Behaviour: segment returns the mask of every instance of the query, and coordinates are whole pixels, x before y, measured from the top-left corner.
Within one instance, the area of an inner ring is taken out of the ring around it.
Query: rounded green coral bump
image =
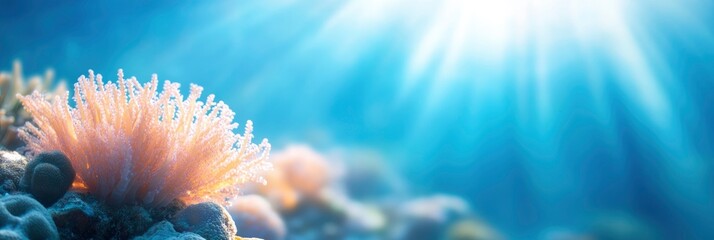
[[[75,172],[71,165],[70,161],[65,155],[58,151],[41,153],[28,163],[23,177],[20,184],[23,189],[31,194],[41,203],[46,207],[53,204],[62,197],[71,186],[75,176]]]

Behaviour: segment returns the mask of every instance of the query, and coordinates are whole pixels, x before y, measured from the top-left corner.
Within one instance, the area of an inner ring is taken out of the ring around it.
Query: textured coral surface
[[[55,150],[59,150],[69,158],[78,175],[74,186],[83,186],[94,196],[111,204],[140,204],[154,206],[163,206],[177,198],[192,204],[210,200],[223,202],[228,198],[236,195],[238,185],[250,180],[264,181],[259,173],[271,167],[266,161],[270,148],[266,139],[260,145],[252,144],[252,123],[248,121],[243,135],[232,132],[239,126],[233,120],[235,114],[222,102],[214,102],[214,96],[210,94],[204,102],[198,101],[203,90],[199,86],[191,85],[189,97],[184,98],[179,91],[179,84],[166,81],[160,93],[158,89],[158,79],[154,74],[152,80],[142,86],[135,78],[124,79],[123,72],[119,70],[117,83],[104,83],[101,75],[96,75],[90,70],[88,79],[82,75],[74,86],[75,108],[69,105],[67,92],[48,101],[39,91],[27,96],[17,96],[35,120],[22,129],[20,135],[33,153]]]
[[[20,103],[15,96],[17,94],[28,94],[36,90],[45,91],[52,90],[48,97],[66,91],[66,84],[61,80],[52,91],[54,79],[54,71],[49,68],[43,76],[34,75],[27,79],[23,75],[22,64],[17,60],[13,62],[13,68],[12,72],[0,72],[0,145],[7,149],[14,150],[22,146],[23,144],[17,136],[18,128],[31,119],[27,112],[22,108]]]
[[[34,240],[47,239],[59,239],[57,229],[51,217],[45,208],[37,201],[29,197],[22,195],[8,195],[0,197],[0,239],[30,239]]]
[[[33,197],[45,206],[48,207],[61,198],[72,185],[75,178],[76,173],[72,167],[69,159],[58,151],[41,153],[26,165],[25,173],[20,181],[20,185],[23,190],[33,195]]]

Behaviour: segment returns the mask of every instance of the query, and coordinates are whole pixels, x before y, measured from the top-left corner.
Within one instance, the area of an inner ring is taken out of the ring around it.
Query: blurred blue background
[[[714,2],[701,0],[664,1],[466,0],[377,0],[331,1],[270,0],[266,1],[59,1],[55,2],[3,1],[0,10],[0,66],[9,71],[13,59],[22,60],[26,73],[39,73],[52,66],[59,77],[72,81],[91,68],[113,80],[118,67],[146,82],[152,73],[173,81],[203,85],[206,93],[213,93],[237,112],[237,122],[254,121],[256,137],[268,137],[277,149],[294,142],[307,143],[319,149],[350,147],[373,149],[384,156],[386,166],[394,170],[416,194],[443,192],[466,198],[480,216],[510,238],[535,238],[551,227],[572,227],[602,212],[623,212],[642,218],[667,239],[714,239],[714,104]]]

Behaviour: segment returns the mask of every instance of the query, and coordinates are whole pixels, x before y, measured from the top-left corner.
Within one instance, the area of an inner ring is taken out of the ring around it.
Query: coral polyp
[[[91,194],[109,204],[138,204],[150,206],[164,206],[177,198],[189,204],[207,201],[225,202],[228,198],[236,196],[239,185],[248,181],[264,182],[261,173],[272,166],[266,161],[271,147],[266,138],[258,145],[252,143],[252,121],[247,121],[243,135],[232,132],[239,126],[233,120],[235,113],[223,102],[214,102],[214,95],[209,95],[204,103],[199,100],[203,89],[196,85],[190,85],[190,94],[184,99],[179,90],[180,84],[165,81],[159,93],[157,76],[153,75],[151,81],[142,86],[134,77],[125,80],[120,68],[117,83],[104,83],[101,75],[95,75],[90,69],[89,77],[81,76],[74,86],[74,107],[69,105],[67,92],[49,100],[38,92],[25,96],[17,96],[34,119],[34,123],[28,123],[19,133],[32,154],[55,150],[62,152],[69,158],[77,174],[74,186],[83,186]]]

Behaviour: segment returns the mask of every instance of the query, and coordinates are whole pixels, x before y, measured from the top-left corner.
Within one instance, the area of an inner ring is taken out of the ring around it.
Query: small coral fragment
[[[243,135],[232,132],[239,126],[233,120],[235,113],[223,102],[214,102],[214,95],[209,95],[205,102],[198,101],[203,88],[192,84],[187,99],[179,92],[179,84],[166,81],[159,92],[158,76],[154,75],[149,83],[142,85],[134,78],[125,79],[120,69],[117,83],[104,83],[101,75],[95,76],[91,70],[88,78],[81,76],[74,87],[75,108],[68,103],[68,95],[56,96],[50,102],[39,92],[19,97],[23,105],[34,118],[34,123],[28,123],[19,134],[33,154],[57,149],[69,158],[78,175],[74,186],[82,186],[95,197],[111,205],[138,204],[155,207],[165,206],[177,198],[189,204],[207,201],[224,202],[237,194],[239,185],[248,181],[264,182],[261,173],[271,167],[267,160],[270,146],[265,138],[260,145],[252,144],[252,122],[248,121]]]
[[[54,151],[40,154],[27,164],[24,175],[20,181],[21,188],[33,195],[37,200],[45,206],[50,206],[63,196],[72,185],[75,177],[75,172],[69,160],[60,152]]]
[[[0,198],[0,238],[5,239],[39,239],[59,239],[58,233],[55,225],[47,210],[37,201],[29,197],[21,195],[7,195]]]

